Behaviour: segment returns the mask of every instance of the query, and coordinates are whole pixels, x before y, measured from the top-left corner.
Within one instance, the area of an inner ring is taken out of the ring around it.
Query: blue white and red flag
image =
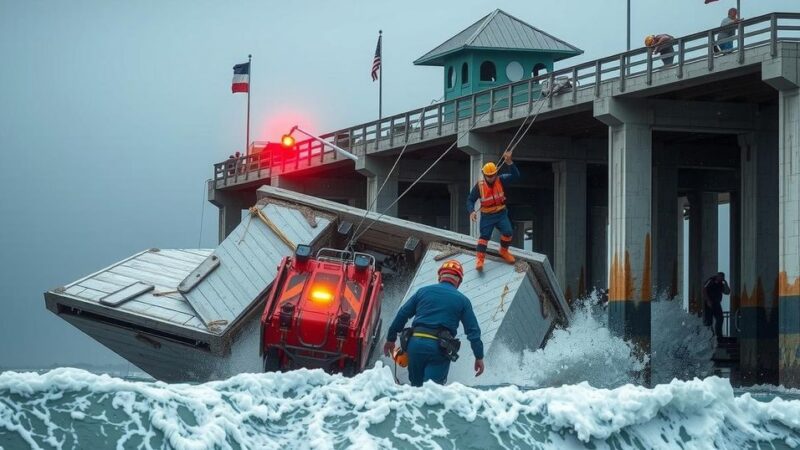
[[[233,67],[234,74],[232,82],[232,93],[243,92],[249,92],[250,63],[246,63],[238,64]]]

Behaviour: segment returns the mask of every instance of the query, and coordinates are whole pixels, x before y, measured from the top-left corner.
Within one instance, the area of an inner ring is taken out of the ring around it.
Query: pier
[[[465,199],[484,162],[496,161],[525,121],[537,118],[513,153],[523,175],[522,182],[509,187],[509,210],[515,226],[515,246],[522,248],[527,234],[531,237],[533,251],[547,255],[565,297],[572,300],[596,289],[608,289],[610,327],[618,334],[635,341],[643,351],[649,351],[651,330],[650,301],[660,296],[687,296],[692,313],[702,313],[701,288],[707,278],[718,271],[718,206],[729,203],[731,288],[729,337],[740,360],[735,374],[742,384],[776,383],[800,388],[800,115],[800,13],[774,13],[738,22],[731,52],[718,52],[718,28],[676,37],[670,62],[641,48],[554,70],[555,56],[542,65],[524,68],[521,80],[503,82],[504,59],[491,81],[481,86],[484,72],[475,70],[478,55],[468,42],[493,27],[518,26],[521,21],[498,10],[475,23],[471,36],[457,35],[445,43],[464,50],[466,71],[448,63],[453,54],[434,50],[416,62],[445,65],[445,101],[320,135],[323,139],[358,156],[354,162],[315,140],[300,141],[289,151],[265,142],[252,142],[247,155],[214,164],[208,199],[219,208],[220,241],[240,223],[242,210],[255,203],[257,188],[266,184],[363,208],[369,207],[395,217],[477,236],[465,210]],[[397,204],[394,199],[455,142],[453,149]],[[543,95],[543,86],[554,87],[566,76],[574,85],[554,95]],[[554,38],[567,46],[547,52],[578,54],[581,50]],[[688,260],[688,292],[683,292],[683,261]],[[398,170],[389,171],[402,150]],[[685,219],[690,223],[688,236],[683,232]],[[689,255],[682,254],[687,239]]]

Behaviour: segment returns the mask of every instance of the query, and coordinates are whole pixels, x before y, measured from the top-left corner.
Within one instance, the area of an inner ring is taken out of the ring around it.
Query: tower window
[[[463,63],[461,69],[461,80],[462,84],[467,84],[469,81],[469,74],[468,65],[467,63]]]
[[[487,81],[492,82],[496,81],[496,68],[494,63],[490,61],[484,61],[480,67],[480,81]]]
[[[532,73],[532,77],[536,77],[547,73],[547,68],[545,64],[541,63],[537,63],[534,67]]]
[[[449,68],[448,66],[447,79],[447,88],[453,88],[453,87],[455,83],[455,74],[454,69],[451,65]]]

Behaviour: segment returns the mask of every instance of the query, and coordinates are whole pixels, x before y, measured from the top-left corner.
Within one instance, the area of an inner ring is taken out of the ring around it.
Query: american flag
[[[371,73],[372,80],[374,81],[378,80],[379,76],[379,72],[381,67],[381,45],[382,35],[379,34],[379,38],[377,44],[373,61]]]

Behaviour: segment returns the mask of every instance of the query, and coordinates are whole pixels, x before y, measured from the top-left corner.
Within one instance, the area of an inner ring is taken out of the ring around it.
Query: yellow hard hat
[[[496,174],[498,170],[496,164],[493,162],[489,162],[484,165],[482,169],[482,173],[487,176],[492,176]]]
[[[644,41],[645,46],[651,46],[655,40],[655,37],[652,35],[647,35]]]

